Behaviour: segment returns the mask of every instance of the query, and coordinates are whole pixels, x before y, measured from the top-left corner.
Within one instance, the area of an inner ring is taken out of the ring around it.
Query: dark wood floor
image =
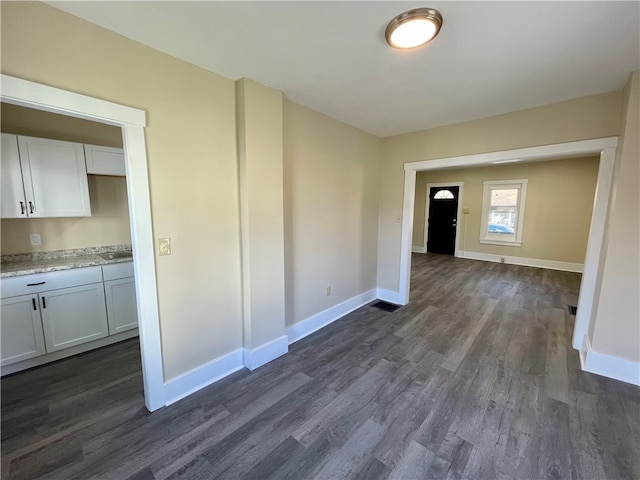
[[[569,346],[573,319],[566,305],[575,305],[580,278],[577,274],[428,255],[415,255],[411,303],[391,314],[368,305],[291,346],[289,354],[255,371],[241,371],[169,407],[150,414],[144,409],[137,343],[131,341],[2,379],[2,479],[242,479],[438,479],[605,479],[640,478],[640,388],[581,372],[577,353]]]

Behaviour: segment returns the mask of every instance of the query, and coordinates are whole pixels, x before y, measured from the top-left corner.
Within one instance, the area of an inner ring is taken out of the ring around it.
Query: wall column
[[[640,224],[638,212],[640,203],[640,71],[635,71],[623,92],[624,108],[613,174],[613,184],[608,217],[608,240],[597,309],[589,329],[584,360],[584,370],[640,385],[640,303],[638,293],[640,289]]]
[[[288,351],[288,340],[285,333],[283,192],[283,106],[282,93],[248,79],[236,81],[241,234],[243,289],[243,328],[244,362],[248,369],[255,369]]]

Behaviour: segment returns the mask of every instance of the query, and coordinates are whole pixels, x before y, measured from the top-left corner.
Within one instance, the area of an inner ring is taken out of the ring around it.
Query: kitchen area
[[[0,202],[1,224],[0,292],[1,318],[1,372],[4,376],[138,337],[138,323],[125,166],[120,128],[99,123],[3,103],[1,107],[2,159]]]

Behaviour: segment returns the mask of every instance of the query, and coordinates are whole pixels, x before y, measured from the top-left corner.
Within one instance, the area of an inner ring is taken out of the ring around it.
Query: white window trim
[[[511,180],[484,181],[483,190],[482,214],[481,223],[481,232],[479,242],[483,244],[488,244],[506,246],[521,246],[522,244],[527,185],[528,179]],[[488,215],[491,203],[490,195],[492,188],[497,186],[503,188],[514,188],[519,189],[517,211],[517,225],[514,234],[510,235],[488,233]]]

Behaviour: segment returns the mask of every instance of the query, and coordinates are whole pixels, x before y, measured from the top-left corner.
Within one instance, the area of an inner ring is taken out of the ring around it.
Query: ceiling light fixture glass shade
[[[432,40],[439,32],[443,21],[442,16],[437,10],[429,8],[419,8],[402,13],[393,19],[388,25],[385,32],[385,37],[388,44],[394,48],[403,49],[408,49],[417,47],[425,44]]]

